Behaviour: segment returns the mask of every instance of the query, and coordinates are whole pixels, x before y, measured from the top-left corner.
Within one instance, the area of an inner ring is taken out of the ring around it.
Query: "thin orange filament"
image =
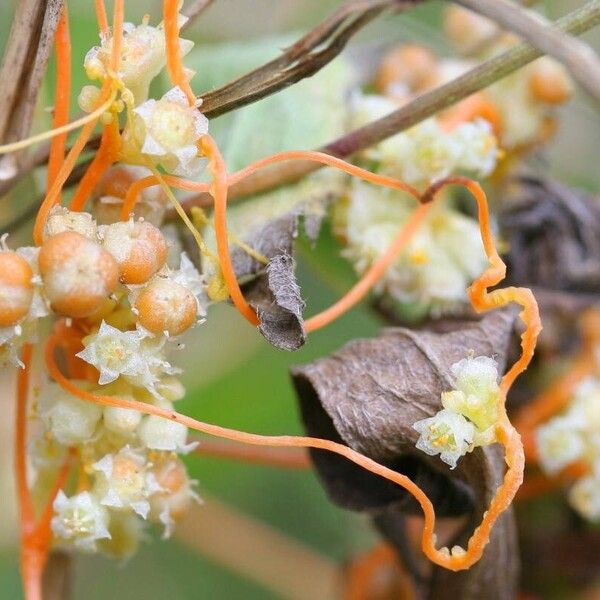
[[[67,124],[69,120],[71,81],[71,45],[68,18],[68,8],[66,0],[62,6],[60,16],[55,35],[56,75],[56,85],[53,120],[53,129]],[[47,175],[47,192],[55,180],[64,157],[67,135],[66,131],[53,138],[50,146]],[[58,199],[60,203],[61,198],[59,193]]]
[[[196,101],[196,97],[190,85],[182,60],[179,43],[179,36],[178,13],[179,4],[178,0],[164,0],[163,5],[163,13],[166,47],[167,69],[170,79],[174,86],[180,87],[187,96],[190,106],[194,105]]]

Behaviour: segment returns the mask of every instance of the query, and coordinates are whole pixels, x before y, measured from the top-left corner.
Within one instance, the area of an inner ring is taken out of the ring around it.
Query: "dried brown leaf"
[[[482,320],[454,324],[454,330],[444,333],[403,329],[389,329],[376,339],[352,341],[332,356],[292,370],[304,421],[309,434],[340,441],[396,470],[409,476],[425,490],[440,516],[468,515],[470,520],[465,531],[466,536],[481,517],[504,474],[503,456],[497,447],[480,448],[462,458],[453,472],[436,457],[430,457],[414,448],[419,434],[411,427],[416,421],[431,416],[441,408],[440,393],[452,387],[451,364],[465,357],[471,349],[476,355],[494,355],[504,370],[515,319],[515,310],[506,309],[486,315]],[[311,451],[311,457],[331,499],[342,507],[369,512],[392,543],[399,547],[398,523],[404,513],[418,513],[419,509],[412,497],[396,486],[358,468],[337,456],[318,451]],[[430,581],[430,597],[440,597],[439,590],[451,586],[461,598],[480,598],[484,588],[486,598],[512,598],[518,566],[513,518],[510,511],[497,523],[490,544],[481,562],[465,575],[436,570]]]

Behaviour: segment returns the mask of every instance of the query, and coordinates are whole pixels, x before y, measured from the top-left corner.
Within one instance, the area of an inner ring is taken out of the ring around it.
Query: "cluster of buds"
[[[464,172],[477,177],[486,177],[495,169],[498,153],[498,146],[490,123],[481,118],[459,124],[450,130],[445,129],[442,122],[432,118],[424,121],[405,132],[398,134],[363,152],[362,157],[371,164],[375,163],[377,172],[398,178],[412,185],[423,188],[436,180],[454,173]],[[398,103],[393,99],[382,96],[358,94],[353,99],[353,127],[360,127],[372,121],[385,116],[398,108]]]
[[[566,410],[539,427],[536,432],[536,443],[539,461],[542,468],[548,475],[555,475],[567,467],[576,463],[583,466],[585,474],[580,476],[569,491],[569,502],[577,512],[590,521],[600,521],[600,378],[590,377],[578,386]]]
[[[137,26],[131,23],[124,23],[122,44],[119,64],[116,73],[110,73],[110,59],[113,47],[113,38],[110,33],[106,36],[101,36],[101,45],[94,47],[88,51],[84,61],[84,65],[87,76],[92,80],[102,80],[115,77],[131,92],[136,106],[147,100],[150,83],[162,70],[166,63],[166,53],[165,34],[162,25],[155,27],[148,24],[148,17],[144,17],[143,23]],[[179,49],[181,56],[185,56],[195,44],[189,40],[179,39]],[[180,26],[184,24],[187,19],[180,15]],[[86,90],[85,95],[92,94],[91,90]]]
[[[432,208],[417,232],[386,272],[376,287],[377,293],[386,293],[399,302],[417,304],[422,310],[435,314],[451,312],[466,302],[466,288],[485,268],[486,260],[477,222],[446,204],[437,204]],[[410,217],[412,208],[396,191],[374,187],[361,182],[353,182],[346,197],[336,204],[334,211],[334,232],[346,244],[342,254],[351,261],[358,273],[363,273],[387,250],[400,229]]]
[[[169,409],[185,392],[166,356],[169,347],[181,347],[180,337],[205,315],[205,282],[184,252],[176,269],[167,266],[168,244],[160,228],[142,219],[98,225],[92,214],[54,207],[45,223],[41,247],[0,251],[0,300],[1,348],[3,356],[15,363],[19,348],[35,330],[36,322],[45,315],[63,316],[66,330],[73,331],[83,348],[66,363],[69,377],[77,387],[99,395],[144,402]],[[101,550],[114,556],[126,556],[136,548],[143,531],[143,519],[163,524],[168,535],[175,519],[196,496],[183,464],[176,455],[188,452],[195,445],[187,443],[187,429],[184,425],[116,406],[101,407],[76,397],[52,382],[41,387],[35,409],[39,433],[30,450],[38,489],[41,494],[67,451],[75,449],[80,465],[80,491],[69,497],[62,491],[55,500],[52,527],[56,543],[88,551]]]
[[[443,409],[433,416],[414,423],[413,427],[420,435],[415,447],[431,456],[440,455],[441,460],[452,468],[456,467],[458,459],[477,447],[491,444],[496,441],[495,425],[498,419],[498,400],[499,394],[498,377],[498,367],[496,361],[486,356],[470,356],[452,365],[451,370],[454,377],[454,390],[442,392],[441,399]]]
[[[404,45],[392,49],[382,60],[375,83],[379,92],[401,104],[428,89],[444,84],[476,66],[477,62],[487,59],[511,47],[519,41],[514,35],[504,33],[491,21],[461,7],[451,7],[446,11],[444,26],[447,37],[462,58],[438,58],[428,49],[413,45]],[[507,151],[521,150],[544,140],[554,131],[553,108],[566,102],[572,96],[573,86],[567,71],[559,63],[548,57],[543,57],[524,68],[492,85],[481,97],[485,104],[481,111],[481,116],[490,120],[502,148]],[[460,111],[461,102],[448,112]]]

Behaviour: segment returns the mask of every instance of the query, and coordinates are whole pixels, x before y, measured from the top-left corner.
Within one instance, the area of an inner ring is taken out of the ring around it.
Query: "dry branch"
[[[544,53],[555,58],[564,64],[577,82],[596,100],[600,100],[600,60],[592,48],[582,41],[573,38],[556,28],[541,15],[535,12],[528,10],[509,0],[453,0],[458,4],[477,12],[491,19],[501,26],[515,33],[535,47]],[[596,1],[589,4],[600,6],[600,1]]]
[[[30,130],[35,106],[50,52],[62,5],[62,0],[23,0],[17,4],[6,48],[0,68],[0,80],[2,84],[2,96],[0,100],[0,143],[6,143],[26,137]],[[13,154],[0,158],[0,180],[12,177],[18,169],[19,155]]]
[[[483,63],[448,83],[424,93],[394,112],[367,125],[357,129],[322,147],[318,150],[340,157],[346,157],[380,142],[417,124],[427,118],[501,79],[540,57],[542,53],[527,43],[522,43]],[[320,164],[304,161],[296,161],[275,166],[248,177],[243,181],[231,187],[229,194],[230,199],[240,198],[267,191],[276,187],[294,182],[306,175],[321,168]],[[579,35],[600,23],[600,0],[594,0],[558,20],[555,24],[558,29],[572,35]],[[213,198],[203,193],[188,200],[185,206],[210,206]]]

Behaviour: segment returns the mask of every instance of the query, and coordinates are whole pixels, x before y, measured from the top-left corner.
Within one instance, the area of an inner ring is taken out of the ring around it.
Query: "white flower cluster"
[[[536,432],[536,442],[540,464],[544,471],[550,475],[554,475],[573,463],[580,462],[587,466],[587,474],[579,478],[569,492],[569,502],[582,516],[592,521],[600,521],[600,380],[596,377],[590,377],[578,386],[566,410],[538,428]]]
[[[46,219],[41,247],[9,250],[4,243],[0,256],[0,352],[14,363],[18,360],[18,348],[29,338],[39,317],[55,314],[66,318],[61,326],[81,340],[83,348],[66,361],[65,372],[76,387],[96,395],[143,402],[169,410],[184,394],[184,388],[175,376],[180,372],[167,361],[168,348],[181,347],[179,336],[192,327],[205,312],[205,281],[183,252],[178,269],[167,266],[168,244],[160,228],[142,219],[99,225],[90,213],[75,213],[57,206]],[[38,435],[29,452],[36,475],[34,490],[46,490],[68,449],[76,449],[80,463],[79,492],[69,496],[63,491],[55,499],[52,529],[56,543],[85,551],[101,551],[122,558],[134,551],[143,533],[145,519],[162,525],[168,535],[175,519],[196,496],[184,466],[176,454],[188,453],[195,445],[187,442],[187,428],[181,424],[118,406],[101,406],[76,397],[54,383],[44,384],[36,405]]]
[[[467,300],[466,288],[486,268],[486,260],[478,225],[474,220],[460,213],[445,203],[440,203],[432,207],[429,214],[395,261],[387,270],[377,286],[376,291],[389,294],[398,301],[416,303],[425,310],[435,313],[448,311]],[[411,215],[414,204],[397,191],[380,188],[358,181],[353,181],[346,197],[334,206],[334,232],[346,243],[342,254],[352,262],[357,272],[362,274],[387,250],[395,237]]]
[[[162,26],[152,27],[145,21],[137,26],[131,23],[124,23],[123,27],[124,31],[120,61],[117,72],[114,74],[133,94],[136,106],[147,99],[150,82],[162,71],[166,63],[166,57],[165,34]],[[89,78],[93,80],[102,80],[110,76],[109,67],[113,44],[113,37],[111,33],[106,37],[101,39],[101,45],[94,47],[88,51],[84,61],[84,67]],[[179,50],[182,56],[186,55],[192,48],[194,44],[191,40],[179,39]],[[182,25],[186,19],[180,16]]]
[[[439,454],[442,461],[454,469],[459,458],[476,447],[490,444],[495,441],[495,426],[498,416],[498,371],[496,361],[486,356],[469,357],[454,364],[451,368],[454,379],[454,390],[443,392],[441,398],[443,409],[433,416],[416,422],[413,427],[420,435],[415,447],[432,456]]]
[[[495,169],[498,152],[497,142],[490,125],[486,120],[479,118],[473,121],[459,124],[450,131],[446,131],[436,119],[430,118],[406,131],[391,137],[363,153],[365,159],[376,162],[378,172],[398,178],[412,185],[424,188],[433,181],[457,172],[464,172],[477,177],[485,177]],[[356,95],[353,102],[352,126],[360,127],[397,109],[399,105],[394,100],[383,96],[369,95]]]
[[[110,61],[113,45],[112,33],[101,40],[101,45],[92,48],[85,57],[84,65],[88,77],[93,80],[117,80],[121,89],[120,100],[113,105],[113,110],[122,111],[125,105],[129,108],[122,138],[121,157],[128,164],[156,167],[160,166],[170,173],[183,176],[191,176],[199,173],[206,162],[198,157],[198,141],[208,130],[208,119],[198,110],[200,99],[191,107],[185,93],[178,87],[173,88],[157,100],[148,97],[150,83],[166,65],[166,48],[165,33],[162,25],[155,27],[149,25],[146,18],[141,25],[124,24],[120,62],[116,74],[110,71]],[[100,89],[94,86],[84,86],[79,97],[79,104],[84,111],[91,112],[99,105]],[[191,41],[179,39],[179,50],[182,57],[195,45]],[[188,20],[180,14],[180,26]],[[188,79],[195,74],[189,70],[185,73]]]

